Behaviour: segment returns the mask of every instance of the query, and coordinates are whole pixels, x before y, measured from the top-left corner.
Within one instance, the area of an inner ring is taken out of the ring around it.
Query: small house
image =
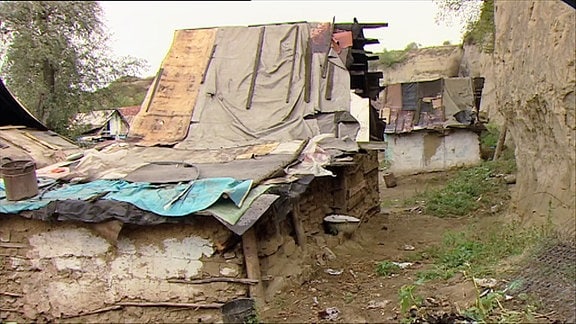
[[[387,85],[374,104],[379,110],[379,117],[386,125],[383,131],[386,144],[385,159],[388,165],[388,170],[397,174],[405,174],[444,170],[454,167],[478,164],[481,160],[479,134],[484,127],[478,119],[483,78],[453,78],[441,78],[425,81],[399,83]]]
[[[109,109],[107,110],[97,110],[89,112],[76,114],[75,118],[73,119],[72,124],[76,127],[84,130],[81,137],[78,139],[82,142],[99,141],[109,139],[125,138],[129,130],[129,122],[126,120],[118,109]]]

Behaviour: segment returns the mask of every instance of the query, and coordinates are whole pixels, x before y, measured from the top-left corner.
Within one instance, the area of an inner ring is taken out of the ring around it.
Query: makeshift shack
[[[379,116],[386,124],[384,131],[386,145],[385,158],[389,164],[389,171],[398,174],[406,174],[430,171],[438,171],[460,166],[477,164],[481,161],[480,152],[479,132],[484,128],[478,120],[478,115],[482,86],[482,78],[440,78],[434,80],[402,83],[387,85],[374,105],[379,107]]]
[[[72,126],[84,130],[78,140],[82,142],[86,142],[101,141],[109,139],[114,139],[125,138],[128,133],[129,127],[129,122],[126,120],[118,109],[109,109],[105,110],[97,110],[89,112],[76,114],[75,118],[73,119]]]
[[[364,44],[378,42],[364,37],[362,28],[380,28],[387,24],[364,24],[354,23],[294,23],[184,30],[175,31],[174,40],[130,128],[127,141],[85,151],[83,157],[58,174],[39,173],[54,180],[54,185],[31,199],[13,202],[0,199],[0,232],[3,272],[0,284],[12,293],[0,301],[1,309],[11,309],[6,320],[58,319],[82,317],[82,321],[143,321],[141,307],[148,307],[145,321],[182,321],[181,315],[165,311],[164,307],[188,307],[185,321],[218,322],[222,304],[247,295],[262,304],[287,283],[304,281],[314,259],[314,236],[323,234],[323,218],[329,214],[349,215],[363,221],[379,213],[378,172],[377,152],[359,146],[361,132],[371,132],[370,99],[377,98],[380,73],[368,72],[367,62],[375,58],[363,51]]]

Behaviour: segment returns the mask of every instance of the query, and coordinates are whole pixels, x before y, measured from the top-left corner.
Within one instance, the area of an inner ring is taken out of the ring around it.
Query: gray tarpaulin
[[[350,111],[350,75],[344,64],[338,56],[335,51],[331,50],[329,59],[329,63],[333,68],[328,67],[330,72],[326,73],[325,78],[322,77],[322,66],[325,57],[325,53],[317,53],[313,55],[312,71],[311,94],[312,102],[316,102],[315,110],[325,113],[329,112],[346,111]],[[330,95],[330,100],[327,99],[327,91]],[[330,83],[332,84],[332,89],[327,85]]]
[[[256,27],[237,27],[219,28],[216,38],[216,49],[209,67],[194,110],[193,122],[186,139],[175,148],[206,148],[227,147],[250,144],[273,139],[303,139],[312,137],[317,131],[314,127],[316,121],[306,121],[302,117],[314,113],[313,105],[304,103],[304,52],[309,33],[308,24],[276,25]],[[260,49],[258,45],[261,32],[264,40]],[[255,82],[252,98],[250,98],[251,82]],[[258,65],[256,76],[253,72],[256,63]],[[260,54],[259,63],[255,58]]]
[[[402,83],[401,87],[402,91],[402,110],[416,110],[418,101],[418,83]]]
[[[445,109],[446,123],[450,125],[453,124],[462,124],[453,116],[462,111],[468,111],[472,112],[474,108],[474,103],[473,84],[471,78],[446,78],[444,81],[444,86],[442,98]]]
[[[255,27],[235,27],[219,28],[216,36],[214,53],[198,97],[187,138],[174,147],[181,149],[231,147],[268,141],[284,141],[296,139],[307,139],[321,133],[317,121],[313,118],[304,118],[322,112],[348,111],[350,103],[350,77],[342,62],[336,54],[329,58],[331,68],[323,79],[321,65],[324,64],[325,53],[313,53],[311,62],[305,62],[305,52],[310,32],[309,24],[303,23],[291,25],[271,25]],[[304,67],[311,63],[310,92],[310,101],[305,103],[304,96],[306,83]],[[262,47],[257,46],[262,32],[263,36]],[[331,96],[330,100],[326,99],[328,84]],[[256,64],[258,64],[257,73],[253,73]],[[253,93],[249,92],[254,81]],[[261,58],[257,61],[258,52]]]

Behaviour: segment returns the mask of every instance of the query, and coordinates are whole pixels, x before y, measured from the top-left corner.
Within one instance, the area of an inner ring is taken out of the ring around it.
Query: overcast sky
[[[368,51],[379,52],[383,49],[402,49],[412,41],[425,46],[441,45],[446,39],[455,45],[461,41],[461,26],[457,25],[450,26],[435,23],[436,5],[430,0],[406,0],[334,1],[325,0],[317,1],[294,0],[290,1],[266,0],[254,1],[225,1],[221,2],[207,1],[100,1],[104,11],[104,22],[112,36],[112,46],[114,53],[121,56],[128,55],[147,60],[149,68],[144,71],[142,76],[154,75],[170,47],[175,30],[201,27],[242,26],[253,24],[301,21],[330,22],[334,16],[337,22],[351,22],[355,16],[360,22],[388,22],[389,27],[364,31],[367,37],[380,39],[380,44],[365,46]]]

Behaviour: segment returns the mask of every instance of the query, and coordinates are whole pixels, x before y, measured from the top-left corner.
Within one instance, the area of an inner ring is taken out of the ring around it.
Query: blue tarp
[[[145,183],[134,183],[121,180],[97,180],[89,183],[68,185],[64,187],[47,192],[43,195],[20,201],[6,201],[4,186],[0,186],[0,213],[18,213],[22,211],[39,209],[48,205],[51,201],[62,200],[86,200],[101,195],[100,199],[116,200],[130,203],[142,209],[164,216],[185,216],[207,208],[214,204],[223,195],[230,199],[237,207],[241,207],[252,186],[252,180],[239,181],[232,178],[207,178],[176,185],[162,186]],[[168,204],[180,195],[179,199],[170,204]]]

